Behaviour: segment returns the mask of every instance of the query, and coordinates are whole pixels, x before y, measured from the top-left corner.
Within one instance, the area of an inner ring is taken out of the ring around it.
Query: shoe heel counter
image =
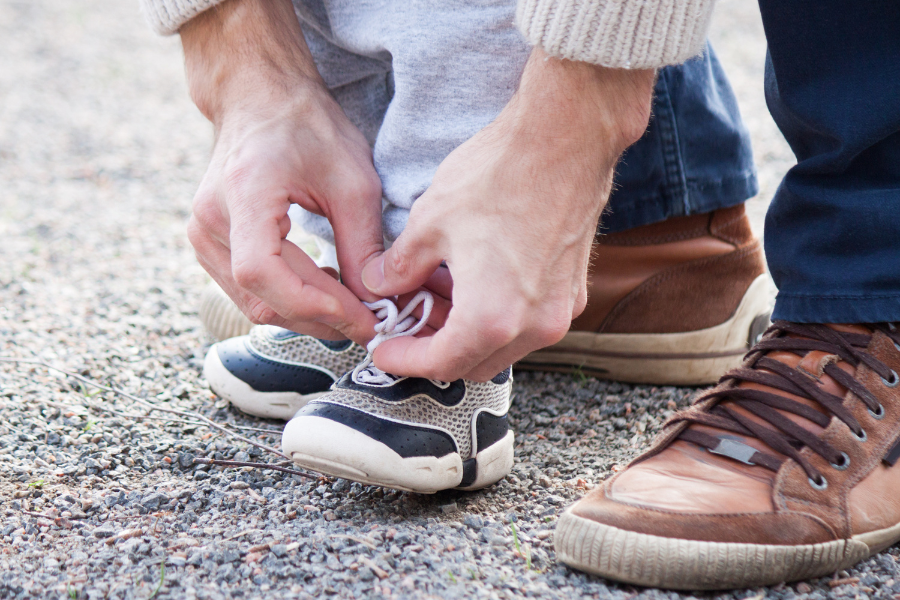
[[[754,240],[727,254],[691,262],[664,271],[645,281],[619,302],[604,320],[598,333],[676,333],[699,330],[721,324],[733,315],[748,289],[755,279],[766,272],[764,258],[760,243]]]
[[[743,247],[756,241],[747,217],[744,203],[733,207],[714,211],[711,215],[709,226],[709,231],[712,236],[739,247]]]

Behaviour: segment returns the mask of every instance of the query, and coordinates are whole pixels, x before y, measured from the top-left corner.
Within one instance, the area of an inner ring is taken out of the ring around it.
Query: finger
[[[421,288],[432,293],[434,303],[428,323],[436,330],[443,326],[452,304],[452,278],[449,270],[445,265],[441,265],[429,278]],[[417,289],[405,294],[401,294],[398,298],[398,307],[402,309],[421,290]],[[420,303],[411,314],[418,319],[422,318],[424,305]]]
[[[292,272],[300,274],[306,282],[305,287],[314,287],[338,302],[339,310],[335,313],[325,314],[317,320],[340,332],[346,337],[364,345],[376,334],[374,328],[378,321],[374,314],[357,298],[355,294],[324,270],[317,267],[310,257],[294,244],[285,240],[282,245],[282,256]],[[304,317],[301,311],[298,317],[301,321]],[[296,317],[284,315],[290,321]]]
[[[410,219],[405,229],[389,249],[366,264],[362,274],[363,283],[373,293],[381,297],[393,296],[413,291],[423,285],[435,272],[440,266],[442,258],[439,246],[441,237],[438,232],[431,229],[423,219],[416,220]]]
[[[484,346],[468,337],[457,337],[451,340],[452,331],[446,325],[430,336],[400,337],[391,339],[379,345],[373,356],[375,364],[379,369],[401,376],[421,377],[445,381],[452,381],[463,377],[484,360]]]
[[[256,296],[237,285],[231,274],[230,252],[223,246],[214,242],[207,245],[200,244],[204,252],[197,251],[197,259],[200,264],[251,321],[257,324],[268,324],[287,328],[300,333],[311,335],[320,339],[338,340],[346,338],[340,332],[324,324],[316,322],[303,323],[302,325],[290,324]]]
[[[229,203],[231,222],[232,273],[237,284],[256,295],[289,323],[292,329],[308,321],[317,321],[326,324],[359,343],[367,343],[374,335],[374,325],[377,321],[352,292],[319,269],[312,259],[293,244],[282,238],[282,229],[290,204],[287,191],[277,186],[272,186],[264,176],[254,171],[229,188]]]
[[[426,289],[439,296],[448,300],[452,300],[453,280],[449,269],[446,265],[441,264],[428,279],[423,286]]]
[[[454,380],[464,376],[501,348],[509,344],[516,336],[515,314],[520,314],[514,309],[504,313],[493,309],[491,299],[479,290],[472,290],[471,295],[460,294],[446,319],[444,326],[431,337],[419,338],[395,338],[380,345],[374,356],[376,366],[385,371],[399,375],[424,377],[442,380]]]
[[[429,326],[434,330],[440,329],[445,324],[448,314],[452,307],[452,301],[437,294],[433,293],[433,306],[428,321]],[[402,309],[415,297],[420,290],[415,290],[407,294],[400,295],[397,302],[398,308]],[[417,319],[422,319],[424,306],[420,303],[413,311],[411,315]],[[429,291],[425,285],[422,289]]]
[[[346,180],[341,183],[335,195],[342,200],[329,211],[328,218],[334,232],[337,257],[343,283],[358,297],[367,301],[374,301],[380,299],[363,285],[361,276],[364,265],[384,250],[382,224],[381,183],[373,169],[367,177],[368,170],[361,170],[353,181]]]
[[[516,302],[514,294],[485,286],[480,273],[469,281],[464,279],[456,282],[454,303],[443,327],[429,338],[397,338],[381,344],[375,354],[376,366],[391,373],[447,380],[466,378],[484,381],[491,378],[511,364],[534,350],[555,343],[564,336],[570,324],[571,304],[567,293],[548,294],[539,307],[534,307],[525,298]],[[488,274],[487,281],[498,281]]]

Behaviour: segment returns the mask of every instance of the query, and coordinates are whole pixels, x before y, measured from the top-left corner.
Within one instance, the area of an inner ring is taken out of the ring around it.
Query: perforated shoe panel
[[[330,372],[335,380],[351,369],[365,357],[367,351],[356,343],[343,343],[323,342],[311,336],[292,333],[282,328],[268,325],[259,325],[252,328],[249,335],[249,344],[256,354],[277,361],[305,365],[311,365]]]

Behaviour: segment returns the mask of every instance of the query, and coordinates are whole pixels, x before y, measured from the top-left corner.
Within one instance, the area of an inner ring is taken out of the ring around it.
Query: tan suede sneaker
[[[580,369],[587,374],[603,378],[636,383],[695,385],[715,383],[724,372],[739,365],[744,355],[769,324],[771,291],[761,245],[753,236],[742,205],[705,214],[683,217],[597,238],[588,283],[588,305],[561,342],[526,356],[517,366],[526,369],[571,371]]]
[[[621,472],[568,509],[559,519],[555,540],[558,559],[573,567],[620,581],[649,586],[682,589],[719,589],[757,586],[826,575],[848,567],[900,540],[900,411],[900,330],[893,324],[841,326],[807,325],[778,321],[736,370],[729,372],[717,387],[700,395],[692,407],[673,416],[651,449]]]

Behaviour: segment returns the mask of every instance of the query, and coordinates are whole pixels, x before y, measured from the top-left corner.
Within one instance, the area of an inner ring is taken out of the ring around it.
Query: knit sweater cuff
[[[519,28],[531,45],[539,45],[550,55],[570,60],[587,62],[611,68],[647,69],[680,63],[702,52],[715,0],[518,0],[516,19]]]
[[[176,33],[188,21],[202,12],[220,3],[225,0],[141,0],[142,10],[148,22],[157,33],[164,35],[170,35]]]

